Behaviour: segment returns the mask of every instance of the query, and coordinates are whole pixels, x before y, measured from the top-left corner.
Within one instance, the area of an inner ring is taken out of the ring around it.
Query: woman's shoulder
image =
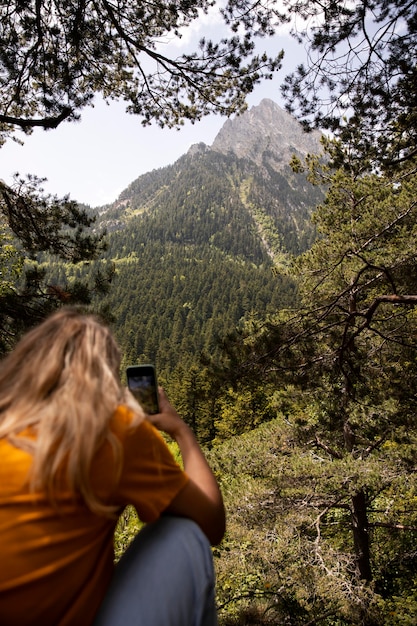
[[[174,460],[172,452],[168,446],[165,439],[160,431],[147,419],[145,415],[138,415],[129,407],[125,405],[120,405],[115,412],[111,424],[111,430],[116,435],[123,445],[125,460],[131,455],[136,459],[141,455],[145,458],[153,457],[159,461],[163,461],[169,464]]]
[[[132,436],[139,435],[142,437],[148,437],[159,436],[157,429],[146,419],[145,415],[137,415],[128,405],[120,404],[117,408],[113,415],[110,425],[111,430],[121,439]]]
[[[110,422],[110,428],[115,434],[122,435],[133,429],[141,426],[145,420],[144,416],[137,415],[131,408],[124,404],[120,404],[115,411]]]

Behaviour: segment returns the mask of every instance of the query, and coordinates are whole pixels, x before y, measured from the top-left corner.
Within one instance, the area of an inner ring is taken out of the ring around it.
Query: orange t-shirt
[[[66,493],[57,494],[58,509],[54,509],[43,495],[29,492],[27,480],[32,458],[30,454],[12,445],[3,439],[0,445],[0,626],[44,625],[49,626],[87,626],[91,624],[105,594],[113,572],[113,534],[117,520],[92,513],[81,500]],[[141,520],[147,522],[155,521],[189,480],[175,460],[158,432],[146,419],[134,428],[130,428],[131,415],[126,407],[118,407],[110,427],[123,444],[123,468],[119,481],[115,479],[113,454],[109,444],[104,444],[93,461],[91,476],[95,492],[107,503],[119,506],[121,511],[127,503],[134,505]]]

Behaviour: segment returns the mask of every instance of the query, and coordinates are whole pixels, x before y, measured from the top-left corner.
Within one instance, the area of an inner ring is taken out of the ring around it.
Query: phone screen
[[[154,414],[159,412],[158,395],[158,389],[155,369],[153,365],[138,365],[134,366],[129,366],[126,371],[128,387],[139,403],[147,414]]]

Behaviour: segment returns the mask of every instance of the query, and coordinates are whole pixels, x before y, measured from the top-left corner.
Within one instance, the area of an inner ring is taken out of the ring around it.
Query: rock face
[[[294,153],[302,156],[308,153],[316,153],[320,151],[320,143],[321,133],[317,131],[305,133],[301,125],[297,120],[271,100],[265,99],[257,106],[253,107],[240,116],[227,120],[217,135],[211,147],[212,150],[225,154],[233,153],[239,158],[249,159],[261,167],[267,163],[279,172],[289,162]]]

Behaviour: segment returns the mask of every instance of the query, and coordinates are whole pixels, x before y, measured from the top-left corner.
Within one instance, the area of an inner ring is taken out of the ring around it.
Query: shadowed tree
[[[0,182],[1,253],[0,258],[0,354],[12,348],[19,335],[61,304],[90,304],[93,293],[107,291],[113,270],[109,263],[91,272],[88,280],[78,280],[70,282],[65,279],[57,282],[47,278],[45,268],[36,260],[44,253],[67,263],[77,263],[96,259],[104,247],[104,235],[90,230],[94,220],[74,202],[67,198],[59,199],[43,193],[41,187],[42,181],[30,176],[28,180],[18,179],[12,187]]]

